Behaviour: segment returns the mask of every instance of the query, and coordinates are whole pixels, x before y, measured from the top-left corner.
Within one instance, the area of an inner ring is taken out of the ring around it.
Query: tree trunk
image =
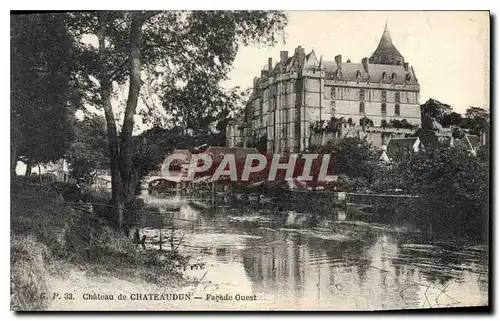
[[[41,167],[39,163],[38,168],[38,173],[39,181],[39,185],[42,186],[42,182]]]
[[[105,54],[106,50],[105,41],[106,19],[106,12],[99,12],[99,29],[98,33],[99,47],[99,57],[103,68],[100,81],[101,85],[101,96],[105,112],[108,129],[112,184],[112,205],[114,206],[119,228],[124,228],[124,204],[131,200],[134,194],[131,192],[134,182],[131,154],[132,146],[132,135],[134,124],[134,118],[141,86],[141,58],[142,26],[145,20],[153,16],[155,12],[143,13],[139,11],[134,11],[131,16],[129,52],[129,90],[120,139],[119,142],[116,128],[116,124],[111,104],[111,97],[112,81],[109,77],[109,70],[105,70]]]
[[[133,12],[130,30],[130,40],[129,71],[130,80],[129,81],[129,89],[123,124],[122,129],[120,143],[120,167],[122,182],[122,198],[125,202],[129,202],[133,198],[134,194],[136,181],[132,164],[132,136],[134,124],[134,118],[141,86],[141,52],[142,34],[143,14],[140,12]]]
[[[101,74],[99,78],[100,88],[101,103],[104,110],[107,126],[108,138],[110,157],[112,196],[111,201],[113,208],[114,217],[118,228],[122,228],[123,224],[123,211],[124,203],[121,197],[122,191],[121,193],[122,182],[120,172],[118,135],[117,132],[116,123],[111,103],[111,98],[112,82],[109,78],[109,71],[105,68],[106,48],[105,40],[106,36],[105,32],[106,28],[106,11],[100,11],[98,17],[99,28],[98,28],[99,56],[99,60],[101,67]]]
[[[10,165],[10,169],[11,179],[15,178],[17,176],[16,171],[17,163],[18,159],[17,150],[17,142],[13,140],[11,143],[11,152]]]
[[[29,159],[28,160],[26,166],[25,176],[30,176],[32,172],[32,170],[33,162],[31,158]]]

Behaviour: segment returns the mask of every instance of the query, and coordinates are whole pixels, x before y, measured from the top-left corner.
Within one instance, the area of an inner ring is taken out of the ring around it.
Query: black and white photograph
[[[102,11],[10,11],[10,311],[371,311],[446,312],[464,308],[487,312],[491,307],[491,210],[490,11],[371,11],[181,10]]]

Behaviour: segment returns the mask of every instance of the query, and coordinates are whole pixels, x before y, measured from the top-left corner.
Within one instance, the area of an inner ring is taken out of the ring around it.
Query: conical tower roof
[[[372,55],[369,60],[370,63],[382,64],[395,65],[402,65],[404,62],[404,58],[394,45],[391,37],[386,23],[383,33],[378,46],[374,53]]]

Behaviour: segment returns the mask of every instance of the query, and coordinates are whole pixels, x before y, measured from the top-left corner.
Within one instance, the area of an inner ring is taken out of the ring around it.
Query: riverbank
[[[44,298],[42,293],[60,292],[55,279],[71,279],[72,274],[77,273],[95,278],[112,278],[122,280],[132,280],[142,286],[160,286],[172,289],[183,286],[189,283],[178,269],[179,263],[183,258],[175,258],[167,252],[145,251],[133,244],[132,239],[111,228],[107,222],[87,209],[70,205],[60,197],[60,187],[53,184],[40,185],[14,181],[11,185],[11,310],[22,311],[51,309],[52,301]]]

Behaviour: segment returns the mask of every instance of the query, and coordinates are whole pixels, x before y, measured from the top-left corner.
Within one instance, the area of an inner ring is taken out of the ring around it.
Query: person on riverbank
[[[73,203],[78,203],[83,199],[84,183],[84,179],[82,178],[78,178],[75,184],[71,185],[63,194],[63,197],[65,201]]]

